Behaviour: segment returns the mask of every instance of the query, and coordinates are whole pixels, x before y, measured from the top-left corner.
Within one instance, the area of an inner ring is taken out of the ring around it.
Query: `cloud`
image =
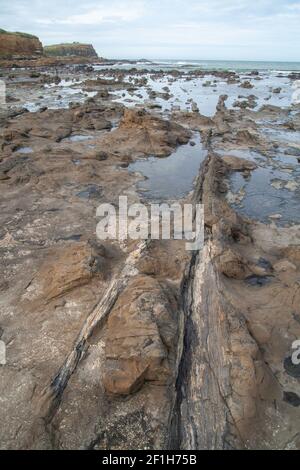
[[[300,60],[299,44],[300,40],[300,0],[259,0],[255,2],[248,0],[85,0],[53,0],[49,3],[42,0],[1,0],[1,27],[11,30],[26,31],[38,35],[44,44],[63,41],[91,42],[101,56],[134,58],[143,57],[155,58],[228,59],[262,59]]]
[[[79,25],[77,24],[86,25],[95,25],[107,22],[117,23],[122,22],[129,22],[134,21],[142,17],[144,13],[144,4],[141,2],[130,2],[130,4],[123,2],[119,2],[108,5],[102,4],[94,8],[92,8],[83,13],[69,16],[67,18],[55,21],[60,24]]]
[[[197,12],[199,12],[205,15],[209,14],[218,15],[223,15],[228,13],[239,12],[249,8],[249,0],[238,0],[240,1],[232,0],[212,0],[209,2],[204,1],[200,1],[193,5],[192,4],[192,9]]]

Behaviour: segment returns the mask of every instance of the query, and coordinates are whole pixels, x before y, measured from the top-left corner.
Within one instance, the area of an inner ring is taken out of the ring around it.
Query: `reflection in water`
[[[299,165],[294,165],[296,159],[292,159],[282,154],[273,155],[268,158],[264,156],[259,157],[258,152],[239,150],[227,152],[229,154],[256,161],[260,166],[246,177],[241,173],[233,173],[230,178],[230,190],[235,194],[242,193],[244,196],[241,202],[232,205],[241,213],[262,222],[270,222],[270,216],[277,215],[281,216],[276,223],[283,225],[295,223],[300,223],[300,169]]]
[[[28,154],[33,152],[33,149],[30,147],[22,147],[18,149],[17,152],[18,153],[24,154]]]
[[[194,137],[195,147],[189,144],[178,147],[176,151],[171,156],[164,158],[151,157],[146,160],[141,160],[131,164],[128,168],[130,172],[138,172],[147,178],[144,181],[138,184],[138,188],[145,198],[159,201],[176,199],[184,196],[193,189],[193,183],[198,173],[202,161],[205,159],[207,152],[202,145],[200,135],[198,134]]]
[[[93,137],[88,135],[78,134],[77,135],[73,135],[65,139],[63,139],[64,141],[77,142],[81,142],[93,139]]]

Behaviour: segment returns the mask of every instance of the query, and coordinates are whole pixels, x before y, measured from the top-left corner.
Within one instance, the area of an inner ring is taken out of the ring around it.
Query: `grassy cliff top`
[[[44,52],[46,56],[76,56],[95,57],[98,55],[91,44],[85,44],[77,42],[73,42],[71,43],[64,43],[52,45],[44,46]]]
[[[76,47],[80,46],[89,47],[91,46],[91,44],[87,44],[78,42],[73,42],[71,43],[63,43],[52,45],[50,45],[44,46],[44,49],[48,49],[48,50],[57,48],[62,47]]]
[[[26,38],[33,38],[38,39],[37,36],[28,33],[22,32],[13,32],[7,31],[3,29],[0,28],[0,34],[4,34],[15,35]]]

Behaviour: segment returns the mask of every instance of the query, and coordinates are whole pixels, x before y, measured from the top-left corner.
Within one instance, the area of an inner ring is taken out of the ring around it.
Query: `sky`
[[[93,44],[99,56],[110,58],[146,59],[238,60],[300,61],[300,0],[212,0],[33,0],[0,0],[0,28],[12,31],[22,31],[36,34],[45,45],[76,41]]]

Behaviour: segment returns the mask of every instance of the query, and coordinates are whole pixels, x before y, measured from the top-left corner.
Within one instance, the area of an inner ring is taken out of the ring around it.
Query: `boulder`
[[[251,171],[257,168],[257,165],[253,162],[250,161],[246,159],[235,156],[228,155],[223,157],[223,161],[229,166],[231,170],[236,171]]]
[[[224,252],[220,254],[220,256],[216,258],[216,264],[218,271],[225,275],[228,278],[241,280],[245,279],[249,276],[251,272],[248,267],[248,263],[242,257],[242,256],[230,248],[226,248]]]
[[[46,259],[36,276],[35,279],[41,286],[41,296],[48,301],[60,297],[78,287],[88,284],[95,275],[104,276],[105,268],[106,264],[103,255],[103,250],[96,245],[86,242],[74,243],[67,247],[50,254]]]

